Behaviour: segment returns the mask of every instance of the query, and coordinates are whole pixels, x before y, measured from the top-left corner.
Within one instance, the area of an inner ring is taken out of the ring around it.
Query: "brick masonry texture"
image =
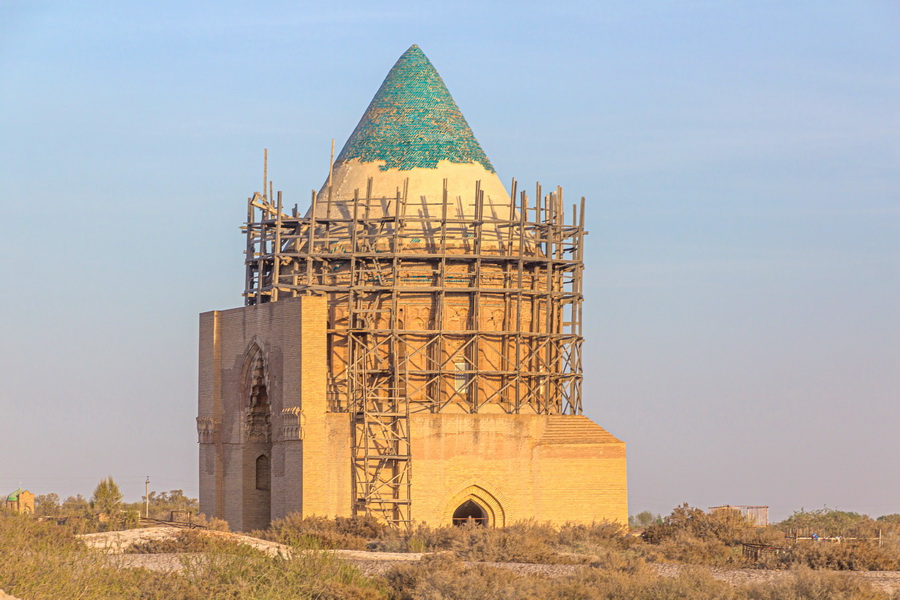
[[[251,530],[295,511],[307,516],[351,516],[351,415],[326,412],[326,307],[324,298],[304,297],[201,315],[199,420],[220,418],[215,436],[200,446],[201,511],[227,519],[235,530]],[[449,525],[454,508],[471,498],[487,509],[492,523],[499,526],[525,519],[554,522],[627,521],[627,494],[625,444],[583,416],[482,414],[418,414],[411,415],[412,461],[412,518],[419,523]],[[265,357],[272,434],[269,443],[244,441],[244,416],[248,401],[247,365],[258,347]],[[283,439],[279,416],[289,407],[301,408],[301,439]],[[265,453],[272,459],[271,490],[256,490],[255,460]]]

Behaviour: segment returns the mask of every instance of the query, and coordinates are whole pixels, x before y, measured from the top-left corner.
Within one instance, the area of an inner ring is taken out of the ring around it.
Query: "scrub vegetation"
[[[639,528],[609,524],[552,526],[529,521],[504,528],[485,528],[472,523],[457,527],[432,528],[421,526],[403,535],[368,518],[325,519],[288,517],[253,535],[292,546],[292,557],[270,556],[225,538],[186,531],[166,540],[136,544],[129,553],[178,553],[178,570],[168,573],[117,565],[115,557],[88,549],[78,536],[90,514],[71,523],[0,512],[0,588],[24,600],[133,598],[234,599],[286,599],[290,598],[415,600],[472,599],[707,599],[760,600],[795,599],[900,600],[900,592],[892,595],[843,570],[900,570],[900,514],[876,518],[833,510],[800,511],[777,525],[756,528],[734,511],[706,512],[683,504],[666,517],[643,517]],[[330,549],[429,553],[417,561],[399,562],[367,575],[336,555]],[[106,480],[85,510],[102,503],[104,510],[114,512],[116,495]],[[768,578],[727,579],[722,568],[775,574]],[[156,495],[170,504],[181,502],[179,494]],[[793,540],[813,532],[818,540]]]
[[[266,556],[241,544],[214,543],[205,545],[203,555],[185,555],[180,572],[167,573],[138,568],[117,568],[109,555],[90,550],[67,527],[21,515],[0,514],[0,588],[23,600],[92,600],[96,599],[187,600],[207,600],[217,598],[260,600],[307,598],[343,600],[389,598],[385,581],[363,576],[358,570],[324,552],[301,553],[291,559]]]

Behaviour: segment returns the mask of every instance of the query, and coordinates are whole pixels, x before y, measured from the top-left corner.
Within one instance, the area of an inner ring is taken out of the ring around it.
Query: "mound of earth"
[[[174,539],[185,530],[179,527],[157,527],[100,533],[84,534],[78,536],[91,548],[110,554],[124,554],[133,546],[147,542],[160,541]],[[239,543],[260,551],[270,556],[278,556],[291,557],[291,549],[286,545],[236,533],[224,532],[198,529],[193,531],[201,535]]]

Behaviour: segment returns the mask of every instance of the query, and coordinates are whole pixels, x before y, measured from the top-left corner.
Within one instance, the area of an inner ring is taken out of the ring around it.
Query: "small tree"
[[[88,516],[91,512],[89,503],[80,493],[75,496],[70,496],[61,504],[61,513],[66,516],[77,516],[81,517]]]
[[[649,511],[645,511],[629,517],[629,526],[636,528],[645,528],[655,523],[661,522],[662,518],[658,515],[654,515]]]
[[[35,496],[35,511],[37,515],[43,516],[60,514],[60,497],[55,493],[50,493]]]
[[[90,504],[92,510],[95,515],[103,513],[107,515],[111,520],[117,518],[121,509],[122,494],[111,476],[100,481],[93,494]]]

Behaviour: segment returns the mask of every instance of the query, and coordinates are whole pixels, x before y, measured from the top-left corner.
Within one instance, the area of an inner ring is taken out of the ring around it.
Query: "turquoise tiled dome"
[[[413,44],[398,60],[388,74],[336,160],[336,165],[355,158],[363,162],[385,161],[380,167],[383,172],[391,169],[436,168],[439,161],[445,160],[454,163],[479,163],[492,174],[494,169],[478,142],[439,74],[419,47]]]

